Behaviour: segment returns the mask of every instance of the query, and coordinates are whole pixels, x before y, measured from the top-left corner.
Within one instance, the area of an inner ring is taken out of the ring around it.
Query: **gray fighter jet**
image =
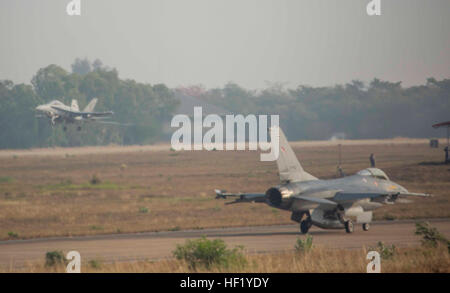
[[[252,202],[262,202],[276,208],[292,212],[291,220],[300,223],[300,229],[301,233],[307,233],[312,225],[327,229],[345,229],[347,233],[351,233],[355,230],[351,218],[356,217],[356,222],[361,223],[364,231],[368,231],[372,216],[372,211],[386,204],[392,204],[404,196],[417,196],[426,197],[431,195],[420,193],[411,193],[403,187],[392,181],[388,177],[382,170],[375,168],[364,169],[353,175],[337,179],[321,180],[304,171],[281,129],[270,128],[270,134],[273,140],[274,135],[279,135],[279,155],[277,162],[280,179],[280,185],[270,188],[264,193],[227,193],[221,190],[216,190],[216,198],[238,197],[231,203]]]
[[[68,106],[57,100],[52,101],[46,104],[37,106],[35,110],[43,114],[37,117],[46,117],[50,119],[52,126],[58,123],[64,123],[64,130],[66,130],[66,124],[69,124],[83,122],[91,122],[93,121],[98,122],[102,119],[109,117],[113,115],[113,111],[103,112],[93,112],[95,106],[97,102],[97,98],[93,98],[88,104],[81,112],[80,112],[77,100],[72,100],[71,106]],[[104,121],[100,122],[110,124],[110,121]],[[77,130],[81,130],[81,126],[78,126]]]

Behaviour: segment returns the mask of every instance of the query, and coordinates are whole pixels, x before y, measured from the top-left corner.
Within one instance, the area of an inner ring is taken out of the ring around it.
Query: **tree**
[[[76,58],[74,62],[71,66],[73,74],[74,73],[76,73],[80,75],[84,75],[90,72],[91,72],[91,65],[88,59],[86,58],[82,59],[78,58]]]
[[[92,64],[92,67],[94,71],[102,70],[103,68],[103,64],[101,60],[100,59],[96,59]]]

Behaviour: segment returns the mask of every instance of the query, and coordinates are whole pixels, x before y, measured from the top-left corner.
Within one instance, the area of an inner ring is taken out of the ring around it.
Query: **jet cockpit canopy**
[[[50,105],[59,106],[63,106],[65,105],[61,102],[57,100],[54,100],[48,103]]]
[[[385,180],[389,180],[389,177],[386,175],[387,174],[380,169],[376,168],[367,168],[357,172],[358,175],[365,176],[370,176],[379,179]]]

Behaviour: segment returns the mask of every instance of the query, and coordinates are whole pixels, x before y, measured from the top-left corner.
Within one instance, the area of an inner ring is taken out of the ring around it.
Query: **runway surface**
[[[210,238],[221,238],[230,246],[243,245],[248,253],[280,252],[294,249],[296,238],[305,236],[300,234],[298,225],[284,225],[280,226],[267,226],[228,228],[163,232],[156,232],[75,237],[48,238],[24,240],[0,241],[0,266],[15,267],[22,267],[27,263],[44,262],[46,251],[61,250],[65,253],[72,250],[80,251],[82,262],[92,259],[98,259],[106,262],[115,261],[154,260],[170,258],[177,244],[183,243],[187,239],[200,237],[204,235]],[[420,245],[420,236],[414,235],[416,220],[405,220],[403,221],[382,221],[372,223],[370,231],[365,232],[358,224],[353,234],[348,234],[343,230],[324,230],[312,226],[310,233],[313,237],[314,244],[332,248],[351,249],[374,246],[378,241],[382,241],[386,244],[393,244],[399,247]],[[450,238],[450,219],[433,219],[428,221],[442,233]]]

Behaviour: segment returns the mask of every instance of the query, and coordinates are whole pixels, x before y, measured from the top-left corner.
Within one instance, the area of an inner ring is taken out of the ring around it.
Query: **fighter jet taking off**
[[[50,119],[52,126],[58,123],[64,123],[64,130],[66,130],[66,124],[81,122],[100,122],[99,120],[109,117],[113,115],[113,111],[101,112],[93,112],[93,111],[98,99],[94,97],[82,111],[80,111],[77,100],[72,100],[71,106],[64,105],[63,103],[57,100],[52,101],[46,104],[37,106],[35,110],[43,114],[43,115],[37,117],[46,117]],[[109,121],[104,121],[100,123],[114,123]],[[77,129],[81,131],[81,126],[78,126]]]
[[[345,229],[347,233],[351,233],[355,230],[351,217],[356,217],[356,222],[361,223],[364,231],[368,231],[372,216],[372,211],[386,204],[393,204],[402,196],[417,196],[426,197],[431,195],[420,193],[411,193],[403,187],[392,181],[388,177],[382,170],[375,168],[364,169],[353,175],[336,179],[322,180],[304,171],[281,129],[273,126],[270,130],[270,135],[272,139],[279,134],[279,155],[277,162],[280,179],[280,185],[270,188],[264,193],[228,193],[216,189],[216,198],[238,197],[235,201],[228,203],[255,202],[263,202],[272,207],[292,212],[291,219],[296,222],[300,223],[300,229],[301,233],[307,233],[312,224],[324,229]]]

